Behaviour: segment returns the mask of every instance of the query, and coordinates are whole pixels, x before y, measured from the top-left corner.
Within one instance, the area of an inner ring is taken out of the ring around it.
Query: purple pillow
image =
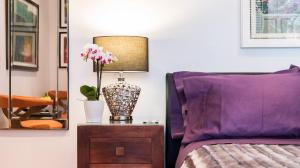
[[[223,76],[225,75],[213,73],[195,72],[181,71],[183,72],[177,72],[173,73],[173,77],[176,89],[177,94],[177,98],[175,103],[176,105],[172,105],[173,110],[170,117],[171,117],[171,132],[172,138],[181,138],[183,137],[185,128],[187,124],[187,119],[186,121],[188,110],[187,112],[186,98],[184,92],[184,87],[183,82],[186,78],[198,76],[213,76],[217,75],[219,76]],[[291,65],[289,69],[276,72],[274,73],[292,73],[299,72],[300,70],[299,66]],[[172,89],[170,94],[174,94]],[[180,107],[175,106],[179,104]],[[171,95],[174,96],[176,95]]]
[[[249,75],[205,76],[207,77],[193,77],[187,78],[183,81],[184,85],[184,91],[187,101],[187,107],[189,111],[188,119],[188,124],[186,127],[182,143],[187,144],[195,141],[219,138],[231,138],[270,137],[291,138],[300,137],[300,73],[287,73],[283,74]]]
[[[182,116],[183,122],[183,128],[185,127],[187,123],[186,122],[187,111],[186,102],[186,98],[184,93],[184,89],[183,80],[187,78],[196,76],[200,76],[217,75],[212,73],[196,72],[176,72],[172,74],[174,75],[173,76],[176,88],[178,99],[181,106],[181,110],[179,114],[180,115]]]

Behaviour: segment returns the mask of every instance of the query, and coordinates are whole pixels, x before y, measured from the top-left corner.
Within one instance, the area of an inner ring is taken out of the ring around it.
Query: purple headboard
[[[166,97],[167,101],[166,110],[166,134],[165,143],[166,147],[165,154],[165,167],[167,168],[171,168],[175,167],[175,165],[181,143],[181,139],[172,139],[171,134],[171,122],[170,124],[171,117],[171,113],[174,112],[179,112],[179,114],[181,109],[176,93],[175,85],[173,77],[171,73],[166,74]]]

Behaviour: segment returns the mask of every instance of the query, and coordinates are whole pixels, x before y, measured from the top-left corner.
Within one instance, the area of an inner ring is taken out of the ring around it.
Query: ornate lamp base
[[[111,113],[110,120],[113,121],[132,121],[132,117],[131,115],[137,102],[141,89],[140,87],[126,83],[124,78],[119,78],[117,83],[113,84],[107,86],[102,89],[104,96],[108,106]]]

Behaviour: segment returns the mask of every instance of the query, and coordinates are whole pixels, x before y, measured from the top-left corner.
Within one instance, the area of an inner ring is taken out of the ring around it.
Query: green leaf
[[[84,85],[80,87],[80,91],[82,95],[83,94],[88,100],[97,100],[97,89],[95,88],[97,87]]]

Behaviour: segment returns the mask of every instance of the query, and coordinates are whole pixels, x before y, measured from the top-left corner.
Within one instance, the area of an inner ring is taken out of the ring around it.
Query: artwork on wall
[[[10,64],[7,58],[7,65],[11,64],[11,69],[37,71],[38,69],[38,55],[39,21],[39,5],[29,0],[7,0],[7,3],[10,3],[10,8],[7,12],[7,16],[11,16],[10,22],[8,22],[7,36],[8,50],[8,56],[10,59]]]
[[[13,21],[12,25],[15,26],[25,26],[36,27],[38,22],[37,21],[38,13],[38,9],[31,1],[23,0],[14,0],[13,3]]]
[[[67,28],[68,22],[68,0],[60,0],[60,28]]]
[[[241,27],[242,31],[241,37],[242,37],[241,47],[300,47],[300,0],[241,0],[242,23]]]
[[[12,43],[13,41],[11,48],[12,46],[12,66],[17,66],[27,68],[38,68],[37,48],[36,37],[36,33],[32,32],[14,32],[13,34]]]
[[[60,32],[59,35],[59,67],[62,68],[67,68],[68,66],[68,40],[67,33],[65,32]]]

